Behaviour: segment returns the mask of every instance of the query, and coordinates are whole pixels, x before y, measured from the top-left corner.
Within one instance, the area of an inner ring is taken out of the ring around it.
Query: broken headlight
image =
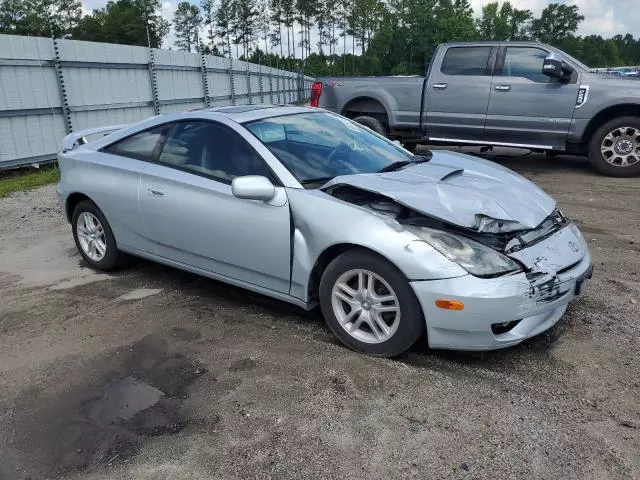
[[[520,265],[510,258],[491,248],[473,240],[457,235],[424,227],[412,226],[407,226],[408,230],[422,240],[430,245],[450,260],[458,264],[471,274],[480,277],[492,277],[512,272],[521,271]]]

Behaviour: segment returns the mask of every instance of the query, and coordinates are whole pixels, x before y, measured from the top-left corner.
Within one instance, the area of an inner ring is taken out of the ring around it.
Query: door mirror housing
[[[234,178],[231,185],[232,189],[232,193],[236,198],[255,200],[268,201],[273,199],[276,192],[275,187],[269,179],[263,176],[248,175]]]
[[[566,62],[558,53],[550,53],[545,58],[543,64],[542,73],[552,78],[556,78],[563,82],[568,82],[574,72],[573,67]]]

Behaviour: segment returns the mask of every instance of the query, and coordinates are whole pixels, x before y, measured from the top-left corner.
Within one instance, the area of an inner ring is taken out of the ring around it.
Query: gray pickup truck
[[[553,47],[535,42],[464,42],[439,45],[424,77],[387,77],[319,78],[312,88],[312,104],[347,116],[390,138],[400,140],[409,148],[420,142],[518,147],[554,153],[588,155],[593,166],[604,175],[628,177],[640,174],[640,80],[612,77],[590,72],[587,66]]]

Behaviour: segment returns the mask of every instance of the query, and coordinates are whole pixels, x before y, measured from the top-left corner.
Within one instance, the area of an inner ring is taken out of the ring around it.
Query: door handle
[[[149,187],[147,190],[150,195],[157,196],[163,196],[164,194],[164,192],[156,187]]]
[[[511,85],[497,85],[494,87],[496,91],[510,91],[511,89]]]
[[[435,83],[431,86],[435,89],[443,90],[447,88],[447,83]]]

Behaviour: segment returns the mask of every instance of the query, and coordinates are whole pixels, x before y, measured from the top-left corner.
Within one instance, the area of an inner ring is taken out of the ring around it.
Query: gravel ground
[[[583,159],[505,156],[504,150],[488,156],[534,180],[555,197],[566,214],[578,222],[589,243],[596,269],[583,297],[571,305],[563,321],[551,331],[509,350],[478,354],[430,351],[421,344],[395,361],[358,355],[338,345],[316,312],[305,313],[293,307],[210,280],[140,261],[113,275],[95,274],[83,265],[54,198],[53,186],[0,200],[0,479],[72,478],[105,479],[363,478],[478,478],[619,479],[640,478],[640,381],[639,377],[640,225],[638,179],[615,179],[598,176]]]

